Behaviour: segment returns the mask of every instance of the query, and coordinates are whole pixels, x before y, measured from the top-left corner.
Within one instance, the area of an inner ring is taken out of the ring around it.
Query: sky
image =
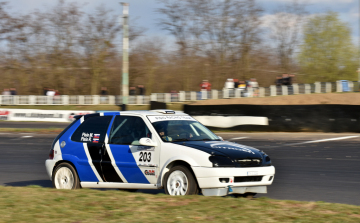
[[[96,7],[102,4],[107,8],[113,9],[115,13],[122,14],[122,7],[119,3],[122,1],[130,3],[129,13],[131,18],[137,18],[136,23],[140,26],[146,28],[145,34],[148,36],[158,36],[167,38],[166,37],[170,35],[163,30],[156,24],[160,16],[155,10],[161,6],[157,0],[80,0],[76,0],[80,5],[84,4],[83,9],[84,11],[89,12],[94,11]],[[338,12],[342,21],[348,23],[352,29],[353,42],[357,44],[359,36],[359,4],[360,0],[299,0],[299,2],[304,2],[308,4],[307,10],[308,10],[310,14],[316,14],[323,13],[330,10],[333,11]],[[8,5],[13,13],[29,13],[36,9],[42,10],[57,4],[57,0],[8,0]],[[281,4],[290,2],[293,0],[256,0],[264,10],[264,16],[267,15],[275,13],[274,12]],[[67,0],[67,2],[71,2],[75,0]]]

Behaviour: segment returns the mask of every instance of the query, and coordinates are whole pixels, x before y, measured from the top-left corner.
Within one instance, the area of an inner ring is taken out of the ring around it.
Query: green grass
[[[6,106],[2,105],[0,108],[5,109],[33,109],[54,110],[91,110],[95,111],[100,110],[119,111],[121,107],[114,105],[81,105],[83,106],[75,105],[28,105],[10,106]],[[128,105],[126,110],[148,110],[150,109],[150,105]],[[173,110],[183,110],[183,103],[174,103],[170,104],[167,104],[167,108]]]
[[[29,186],[30,187],[0,187],[0,222],[196,222],[200,221],[213,222],[360,222],[360,207],[358,206],[320,202],[308,202],[277,200],[265,198],[251,199],[227,197],[213,197],[195,196],[173,197],[162,194],[156,195],[133,193],[115,190],[102,191],[98,190],[83,189],[73,191],[59,190]]]

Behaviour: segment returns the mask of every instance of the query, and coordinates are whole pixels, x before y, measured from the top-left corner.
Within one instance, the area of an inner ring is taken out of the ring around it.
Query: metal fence
[[[359,91],[360,85],[359,81],[338,81],[336,82],[316,82],[313,84],[295,84],[287,86],[279,86],[271,85],[270,87],[248,88],[247,90],[233,89],[213,90],[209,91],[203,90],[198,92],[194,91],[181,91],[178,93],[154,93],[149,96],[129,96],[129,104],[134,105],[145,105],[150,104],[150,101],[155,101],[169,103],[214,99],[238,98],[245,97],[264,97],[288,95],[322,93],[341,92],[350,92]],[[0,105],[118,105],[122,104],[122,95],[117,95],[102,96],[96,95],[72,95],[50,96],[22,95],[0,95]]]

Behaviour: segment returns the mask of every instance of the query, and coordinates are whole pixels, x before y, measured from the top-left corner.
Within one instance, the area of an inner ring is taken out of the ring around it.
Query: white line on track
[[[324,142],[328,141],[343,140],[345,139],[356,138],[360,136],[347,136],[345,137],[341,137],[333,138],[325,139],[310,141],[298,143],[288,144],[286,144],[287,146],[294,145],[306,144],[313,143]]]
[[[34,136],[32,136],[23,136],[20,138],[30,138]]]
[[[234,140],[243,139],[248,138],[250,137],[236,137],[238,138],[233,138],[229,139],[229,141]]]

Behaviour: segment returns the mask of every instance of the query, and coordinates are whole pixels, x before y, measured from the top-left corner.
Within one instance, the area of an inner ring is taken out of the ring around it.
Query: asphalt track
[[[69,123],[57,122],[24,122],[6,121],[0,121],[0,128],[43,128],[64,128],[70,124],[70,121]]]
[[[274,184],[268,187],[268,194],[262,196],[278,199],[309,201],[322,201],[360,205],[360,135],[356,134],[293,133],[229,133],[227,134],[218,134],[228,139],[263,150],[271,157],[276,170]],[[46,173],[44,163],[47,158],[52,141],[55,135],[46,135],[23,133],[0,133],[0,185],[13,186],[37,185],[50,188],[52,184]],[[148,190],[140,190],[144,193],[163,193],[163,190],[152,191]],[[326,141],[316,142],[312,141],[326,139]],[[348,136],[356,136],[351,138]],[[327,139],[335,139],[330,141]]]

